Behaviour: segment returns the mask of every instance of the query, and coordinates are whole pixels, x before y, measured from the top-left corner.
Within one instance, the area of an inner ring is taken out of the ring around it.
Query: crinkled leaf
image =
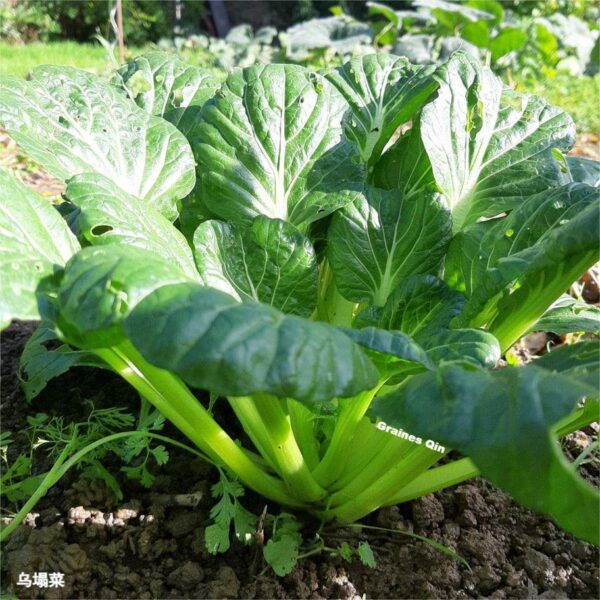
[[[460,313],[465,302],[463,295],[451,289],[443,282],[437,278],[430,275],[412,277],[401,284],[390,296],[384,307],[369,307],[357,315],[354,325],[358,327],[375,326],[388,330],[398,330],[414,338],[418,342],[426,339],[442,330],[448,329],[452,320]]]
[[[78,242],[57,210],[46,200],[0,169],[0,235],[2,239],[0,246],[0,329],[6,327],[12,319],[39,319],[38,302],[36,292],[41,282],[52,287],[50,280],[55,272],[61,269],[67,261],[79,248]]]
[[[377,384],[378,372],[361,350],[342,333],[331,326],[284,314],[268,306],[252,303],[240,303],[220,291],[193,284],[179,284],[158,289],[137,306],[125,322],[126,333],[138,350],[151,363],[177,374],[191,385],[223,395],[244,395],[256,392],[265,392],[310,403],[350,396]]]
[[[574,124],[568,115],[537,97],[524,95],[503,88],[503,84],[490,70],[464,54],[456,54],[450,60],[442,73],[437,97],[423,108],[420,133],[431,162],[435,179],[452,209],[455,231],[484,217],[491,217],[516,207],[530,196],[564,182],[564,177],[551,149],[569,150],[574,141]]]
[[[140,107],[150,114],[162,117],[173,124],[185,135],[194,124],[204,103],[214,96],[220,85],[219,81],[205,69],[185,63],[175,55],[157,51],[147,53],[137,57],[120,68],[113,77],[113,82],[124,87],[130,97]]]
[[[577,156],[567,156],[566,159],[567,164],[571,177],[574,182],[581,182],[597,188],[600,187],[600,161],[588,159]]]
[[[354,144],[342,135],[342,118],[348,106],[337,90],[322,77],[299,66],[272,64],[247,68],[231,74],[220,92],[203,107],[201,123],[189,134],[197,161],[203,201],[213,214],[235,224],[247,224],[259,214],[288,221],[298,226],[306,225],[353,201],[362,188],[364,176]]]
[[[564,294],[555,302],[550,307],[532,327],[529,331],[546,331],[558,334],[562,334],[574,332],[600,332],[600,308],[596,306],[577,300],[568,294]]]
[[[432,75],[436,68],[412,66],[406,58],[400,58],[387,54],[378,53],[366,55],[352,60],[338,68],[325,71],[324,76],[340,91],[350,106],[353,115],[346,124],[346,136],[357,144],[364,164],[374,165],[387,144],[400,125],[412,119],[415,113],[425,102],[438,85]]]
[[[385,191],[377,188],[368,188],[365,194],[333,215],[328,235],[328,258],[335,277],[336,287],[344,297],[355,302],[365,302],[382,307],[392,291],[410,276],[422,274],[437,274],[451,236],[451,218],[439,195],[423,193],[406,199],[396,190]]]
[[[277,219],[260,216],[254,219],[250,228],[244,228],[219,221],[208,221],[200,225],[194,235],[195,257],[201,277],[207,285],[223,291],[241,300],[251,300],[271,305],[286,313],[309,317],[316,307],[318,270],[315,252],[311,242],[291,224]]]
[[[141,207],[138,199],[125,192],[104,176],[99,174],[86,173],[76,176],[69,181],[66,193],[68,199],[79,208],[78,227],[82,235],[93,245],[119,244],[126,246],[146,249],[156,253],[175,265],[191,278],[198,278],[191,249],[184,237],[161,213],[149,206]]]
[[[191,280],[182,271],[159,255],[144,249],[110,245],[102,247],[88,247],[76,254],[68,263],[58,291],[56,323],[62,337],[80,348],[95,348],[109,346],[122,339],[121,323],[130,311],[148,294],[162,286]],[[147,324],[151,329],[155,324]]]
[[[516,500],[529,507],[552,515],[561,526],[581,538],[598,543],[598,496],[594,488],[577,476],[574,467],[566,461],[551,433],[552,426],[571,412],[583,393],[570,377],[548,372],[537,367],[507,368],[492,372],[455,365],[441,366],[436,373],[417,375],[395,392],[375,401],[373,412],[387,423],[439,441],[468,455],[486,478],[514,496]]]
[[[122,189],[158,210],[170,220],[174,220],[178,213],[180,200],[190,192],[195,182],[194,159],[188,142],[174,126],[162,119],[148,114],[113,86],[94,75],[71,67],[59,66],[40,66],[31,71],[31,81],[8,77],[0,78],[0,121],[14,140],[36,161],[52,174],[64,180],[83,172],[101,173]]]
[[[494,367],[501,357],[500,347],[496,338],[488,332],[477,329],[456,329],[442,331],[421,340],[429,358],[435,363],[449,362],[459,360],[466,360],[482,366]]]
[[[27,342],[20,357],[20,367],[19,376],[26,399],[30,401],[42,391],[50,380],[64,373],[72,367],[77,366],[85,366],[101,368],[105,368],[106,364],[98,357],[92,353],[84,351],[74,350],[66,344],[58,342],[57,335],[50,324],[42,322]]]

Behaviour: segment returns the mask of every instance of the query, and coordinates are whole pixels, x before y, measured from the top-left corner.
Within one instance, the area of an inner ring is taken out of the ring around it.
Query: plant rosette
[[[598,340],[590,339],[557,348],[527,366],[496,368],[502,355],[524,334],[541,326],[560,332],[600,330],[598,310],[560,297],[598,258],[598,163],[565,156],[575,141],[572,118],[542,99],[513,92],[474,58],[457,52],[439,67],[415,65],[393,55],[369,54],[320,73],[297,65],[270,64],[233,71],[224,83],[170,55],[154,52],[135,59],[117,71],[109,82],[70,67],[37,67],[27,81],[4,76],[0,83],[0,123],[31,158],[67,184],[63,203],[56,208],[5,172],[0,177],[0,321],[4,327],[13,319],[41,319],[45,338],[63,342],[57,350],[26,349],[21,372],[31,399],[51,377],[77,364],[99,364],[118,373],[183,433],[198,450],[232,478],[290,510],[307,511],[324,520],[352,523],[382,506],[415,498],[481,474],[528,507],[551,515],[562,528],[597,544],[598,494],[563,456],[556,439],[598,419]],[[252,445],[241,445],[191,391],[203,390],[227,400]],[[288,525],[284,544],[297,550],[295,529]]]

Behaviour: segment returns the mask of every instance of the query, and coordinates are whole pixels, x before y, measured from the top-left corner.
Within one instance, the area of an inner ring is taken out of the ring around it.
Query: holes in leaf
[[[505,231],[505,235],[507,238],[511,238],[514,234],[514,230],[511,228],[510,228]]]
[[[109,225],[97,225],[93,227],[92,227],[90,231],[91,235],[95,237],[99,237],[113,231],[113,227]]]

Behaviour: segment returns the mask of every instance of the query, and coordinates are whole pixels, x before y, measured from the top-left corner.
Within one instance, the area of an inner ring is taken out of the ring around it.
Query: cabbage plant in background
[[[571,117],[542,99],[508,90],[489,68],[460,52],[438,67],[415,65],[389,54],[369,54],[320,73],[297,65],[269,64],[234,71],[221,86],[210,74],[163,53],[149,53],[122,67],[109,83],[83,71],[65,67],[36,67],[28,81],[6,77],[0,82],[0,123],[29,156],[67,184],[60,211],[8,174],[1,174],[0,321],[4,327],[13,319],[34,319],[63,345],[45,354],[49,366],[58,351],[76,349],[123,377],[216,465],[268,500],[327,521],[350,524],[382,506],[406,501],[481,474],[524,505],[551,515],[562,528],[597,544],[598,494],[562,455],[557,439],[598,419],[598,341],[590,339],[555,349],[528,366],[498,368],[501,357],[522,335],[543,327],[559,333],[600,330],[598,310],[564,300],[563,292],[598,259],[598,162],[565,156],[575,141]],[[242,443],[232,437],[233,423],[218,421],[193,389],[225,399],[246,435]],[[53,372],[24,362],[23,377],[39,391]],[[228,521],[216,524],[222,539],[230,535]]]

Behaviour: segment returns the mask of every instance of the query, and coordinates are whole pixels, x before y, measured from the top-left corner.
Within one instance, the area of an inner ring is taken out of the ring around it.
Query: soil
[[[119,478],[126,497],[119,503],[101,481],[84,479],[76,473],[67,476],[47,494],[5,545],[2,563],[2,592],[24,598],[362,598],[597,598],[599,590],[598,549],[563,532],[549,519],[516,505],[510,498],[481,478],[403,505],[382,509],[364,521],[369,524],[392,529],[399,533],[338,529],[325,534],[327,546],[335,546],[344,540],[355,546],[361,540],[369,541],[378,563],[374,569],[326,553],[302,559],[290,575],[278,579],[264,564],[259,546],[234,544],[228,553],[214,557],[205,551],[203,533],[213,501],[208,491],[214,475],[203,462],[182,451],[170,449],[171,458],[150,490]],[[138,401],[134,392],[113,374],[85,368],[74,369],[52,382],[30,406],[25,402],[16,375],[19,355],[34,326],[16,322],[2,334],[2,431],[19,432],[26,424],[26,417],[41,411],[80,420],[88,410],[81,401],[93,395],[96,407],[118,405],[135,412]],[[64,572],[66,587],[49,589],[17,587],[19,573]],[[569,437],[564,447],[572,459],[589,444],[596,431],[594,427]],[[415,532],[451,547],[468,561],[470,569],[459,561],[402,532]],[[597,461],[583,465],[581,474],[598,486],[600,479]],[[249,493],[243,503],[258,515],[263,507],[259,498]],[[176,431],[169,429],[165,433],[177,438]],[[108,469],[118,474],[117,462]],[[12,451],[19,451],[19,435]],[[279,509],[269,505],[270,513]]]

